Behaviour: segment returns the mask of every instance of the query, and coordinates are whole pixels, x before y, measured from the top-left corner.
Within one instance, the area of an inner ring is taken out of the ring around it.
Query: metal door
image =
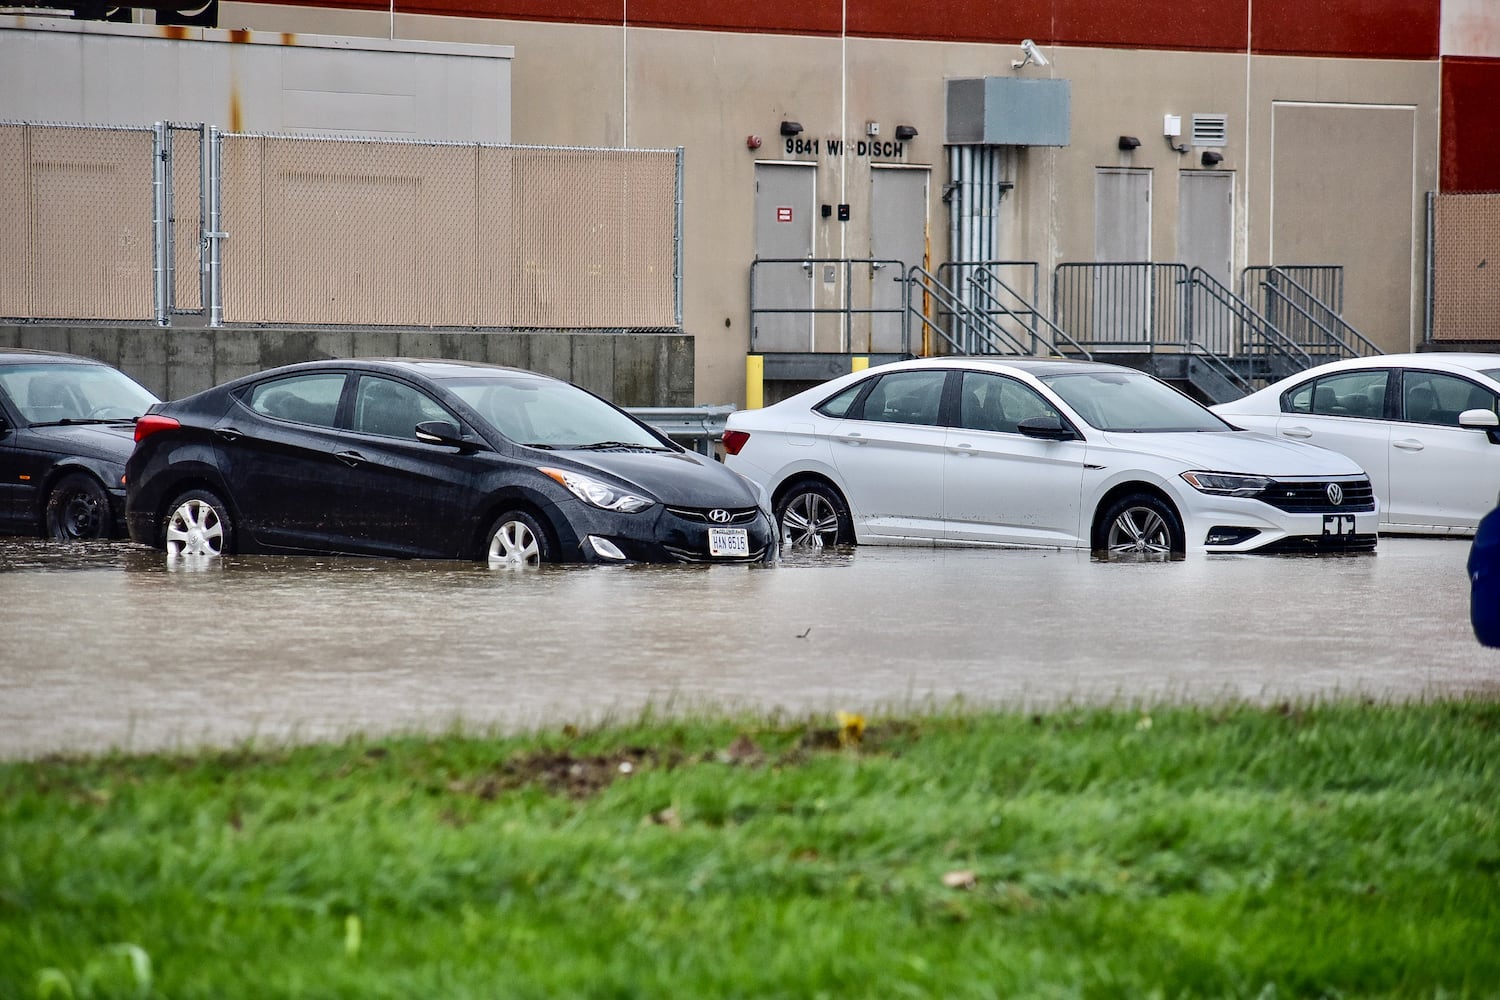
[[[904,340],[904,278],[907,267],[927,264],[927,214],[930,171],[926,169],[871,167],[871,221],[870,312],[865,338],[855,337],[850,349],[879,353],[909,352]]]
[[[764,352],[809,351],[813,349],[813,312],[814,274],[810,260],[813,249],[815,202],[815,170],[812,164],[763,162],[756,163],[755,232],[756,261],[752,268],[751,297],[751,350]]]
[[[1225,171],[1190,170],[1179,172],[1178,259],[1188,269],[1199,268],[1227,288],[1233,287],[1233,173]],[[1211,326],[1204,321],[1199,339],[1213,350],[1239,353],[1240,347],[1230,330],[1225,329],[1219,337],[1206,336]],[[1192,288],[1194,316],[1206,319],[1214,313],[1218,303],[1209,291],[1195,284]]]
[[[1140,266],[1103,267],[1096,269],[1093,309],[1093,339],[1103,345],[1125,346],[1150,344],[1152,337],[1152,271],[1150,267],[1151,179],[1150,170],[1106,168],[1096,170],[1095,219],[1095,262],[1103,264],[1116,263]]]
[[[1233,197],[1233,175],[1230,171],[1181,171],[1179,178],[1178,250],[1180,262],[1189,268],[1198,267],[1227,287],[1232,287]]]

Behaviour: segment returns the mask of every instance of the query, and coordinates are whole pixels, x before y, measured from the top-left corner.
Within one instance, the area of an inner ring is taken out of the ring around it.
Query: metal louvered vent
[[[1193,114],[1192,119],[1192,140],[1195,145],[1222,146],[1226,143],[1227,129],[1227,116],[1222,114]]]

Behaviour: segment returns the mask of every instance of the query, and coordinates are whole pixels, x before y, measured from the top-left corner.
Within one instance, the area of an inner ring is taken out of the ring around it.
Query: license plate
[[[713,557],[748,557],[750,554],[747,528],[736,528],[709,527],[709,555]]]
[[[1355,534],[1356,528],[1356,518],[1352,515],[1331,515],[1323,515],[1322,535],[1330,537],[1341,537]]]

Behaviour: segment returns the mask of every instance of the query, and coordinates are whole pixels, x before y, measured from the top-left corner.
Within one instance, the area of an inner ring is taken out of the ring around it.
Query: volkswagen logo
[[[1326,489],[1326,493],[1329,503],[1334,506],[1339,506],[1343,500],[1343,491],[1341,486],[1337,483],[1329,483]]]
[[[721,524],[729,522],[732,518],[731,512],[724,509],[714,509],[708,512],[708,519],[713,522]]]

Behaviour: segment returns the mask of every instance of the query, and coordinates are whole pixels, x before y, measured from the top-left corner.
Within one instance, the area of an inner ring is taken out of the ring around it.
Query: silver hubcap
[[[222,554],[224,537],[223,526],[212,505],[200,499],[192,499],[180,505],[173,513],[168,524],[166,536],[167,552],[169,556],[216,556]]]
[[[1110,526],[1107,542],[1107,550],[1112,554],[1171,554],[1171,532],[1165,519],[1156,511],[1148,507],[1131,507],[1120,513]]]
[[[488,564],[493,567],[530,568],[539,566],[541,562],[540,546],[537,538],[528,525],[520,521],[506,521],[499,526],[491,536],[488,553]]]
[[[796,495],[783,512],[782,521],[783,530],[787,544],[794,547],[820,548],[837,543],[839,523],[838,515],[833,505],[822,495],[810,492]]]

